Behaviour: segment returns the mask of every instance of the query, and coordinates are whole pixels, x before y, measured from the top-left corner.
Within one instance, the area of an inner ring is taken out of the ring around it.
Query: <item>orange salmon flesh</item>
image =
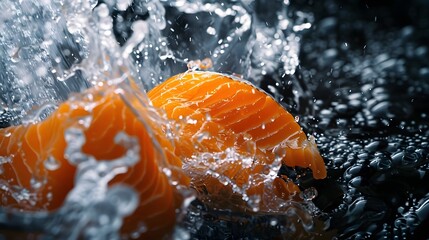
[[[76,166],[68,161],[64,153],[67,146],[64,136],[67,129],[78,124],[84,117],[91,116],[90,124],[83,130],[86,140],[81,151],[100,160],[111,160],[124,155],[126,148],[115,143],[114,138],[119,132],[125,132],[129,136],[137,138],[140,146],[139,161],[125,173],[117,175],[109,184],[123,183],[134,188],[141,200],[137,208],[131,215],[126,217],[121,230],[122,234],[129,234],[137,229],[140,223],[144,223],[146,230],[140,237],[146,239],[159,239],[171,232],[176,222],[176,210],[181,206],[181,198],[176,187],[169,179],[174,178],[179,186],[192,187],[198,190],[204,188],[208,204],[212,203],[217,207],[241,210],[246,209],[245,203],[238,202],[238,207],[230,206],[230,202],[224,200],[220,193],[234,195],[230,185],[222,184],[217,178],[203,174],[191,175],[184,173],[208,170],[194,168],[191,161],[201,153],[220,153],[233,149],[239,155],[252,155],[255,160],[252,168],[244,168],[240,161],[232,162],[219,173],[229,178],[236,179],[236,185],[243,186],[254,176],[280,156],[282,163],[290,167],[299,167],[310,168],[315,179],[326,178],[326,167],[313,139],[308,139],[292,115],[267,94],[248,83],[222,74],[210,72],[187,72],[172,77],[148,92],[147,96],[154,108],[143,105],[139,99],[145,99],[144,94],[126,84],[115,86],[106,85],[93,87],[61,104],[52,114],[41,122],[0,129],[0,156],[7,160],[3,161],[0,179],[9,185],[31,190],[37,194],[34,202],[17,200],[10,191],[0,190],[3,207],[28,211],[52,211],[60,208],[69,192],[73,188]],[[286,199],[293,193],[299,192],[299,188],[291,182],[277,176],[270,187],[273,196]],[[264,184],[256,183],[245,189],[247,195],[262,194],[267,188]],[[49,157],[55,159],[59,164],[58,169],[46,169],[44,163]],[[31,183],[35,177],[43,180],[43,186],[34,190]],[[160,167],[172,168],[172,176],[166,176]],[[268,202],[259,211],[270,211]],[[185,171],[179,170],[185,165],[191,168]],[[253,144],[253,148],[249,151],[249,142]],[[168,136],[171,129],[174,136]]]

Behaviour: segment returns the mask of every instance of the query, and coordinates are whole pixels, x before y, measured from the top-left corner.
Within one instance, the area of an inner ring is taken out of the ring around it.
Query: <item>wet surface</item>
[[[304,34],[301,43],[300,70],[296,78],[304,80],[313,90],[313,119],[304,118],[302,123],[317,132],[319,147],[329,166],[328,174],[329,178],[315,185],[320,195],[313,202],[332,218],[330,227],[338,230],[337,237],[344,239],[384,238],[391,239],[424,239],[429,237],[424,228],[428,225],[429,219],[425,214],[429,188],[427,187],[429,154],[428,140],[429,132],[428,123],[429,78],[428,74],[429,10],[428,3],[423,1],[412,1],[405,5],[399,1],[388,2],[384,1],[375,2],[350,1],[346,3],[338,1],[296,1],[290,5],[296,11],[311,11],[314,16],[314,28]]]

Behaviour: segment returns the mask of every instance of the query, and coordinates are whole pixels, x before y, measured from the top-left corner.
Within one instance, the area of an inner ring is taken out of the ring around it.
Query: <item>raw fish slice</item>
[[[138,103],[138,99],[131,94],[132,90],[124,88],[119,90],[110,86],[92,88],[77,100],[72,99],[60,105],[54,113],[42,122],[25,126],[12,127],[5,129],[0,129],[0,156],[10,156],[10,162],[3,164],[3,172],[0,178],[12,185],[27,189],[32,190],[30,182],[33,177],[42,179],[46,183],[39,189],[34,191],[38,196],[33,203],[26,201],[17,201],[10,193],[0,190],[3,206],[32,211],[58,209],[63,203],[66,196],[73,186],[76,168],[65,159],[64,154],[66,144],[64,138],[65,130],[90,116],[92,119],[89,126],[84,130],[86,141],[83,147],[83,152],[93,156],[97,159],[108,160],[118,158],[125,153],[125,147],[115,144],[114,137],[122,131],[133,137],[137,138],[140,144],[140,161],[129,169],[127,173],[116,176],[110,184],[123,183],[134,187],[139,194],[140,202],[135,212],[130,216],[125,218],[122,228],[123,233],[128,234],[138,229],[143,222],[147,230],[140,237],[150,239],[159,239],[172,230],[175,223],[175,211],[178,206],[177,197],[166,175],[160,171],[161,159],[164,157],[171,166],[180,168],[181,162],[173,153],[173,146],[162,131],[160,122],[153,123],[150,119],[146,122],[137,115],[135,111],[145,114],[148,110]],[[56,169],[46,169],[43,163],[49,157],[54,158],[60,166]],[[188,185],[186,177],[179,177],[182,184]],[[161,148],[162,157],[157,153]],[[49,192],[52,197],[47,198]]]
[[[183,129],[185,135],[192,136],[198,131],[202,130],[204,121],[208,121],[207,116],[210,122],[220,125],[216,132],[207,132],[212,136],[218,136],[221,131],[228,132],[232,134],[245,134],[250,136],[252,140],[256,141],[257,148],[268,154],[284,149],[286,153],[283,159],[283,163],[291,167],[297,166],[310,168],[316,179],[326,178],[326,168],[313,139],[308,140],[305,134],[292,115],[288,112],[270,96],[248,83],[218,73],[194,71],[176,75],[156,87],[147,94],[152,101],[153,105],[164,109],[168,117],[179,121],[187,116],[194,116],[196,112],[200,117],[196,118],[197,121],[192,128]],[[182,89],[195,89],[197,85],[199,89],[194,91],[190,94]],[[253,106],[258,106],[257,111],[249,111]],[[209,145],[214,145],[217,138],[213,138]],[[239,109],[247,109],[242,112],[238,115]],[[232,146],[223,146],[223,150]],[[265,101],[261,107],[261,101]],[[168,102],[168,108],[164,103]],[[155,94],[160,92],[164,94]]]

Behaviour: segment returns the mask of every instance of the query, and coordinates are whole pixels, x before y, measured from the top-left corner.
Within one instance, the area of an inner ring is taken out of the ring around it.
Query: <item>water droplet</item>
[[[198,134],[197,135],[197,141],[200,142],[206,139],[209,139],[210,137],[210,133],[208,132],[203,132]]]
[[[394,163],[397,164],[401,164],[402,162],[403,157],[404,159],[404,153],[405,152],[402,151],[398,152],[392,155],[391,157]]]
[[[2,165],[6,163],[11,163],[12,161],[12,157],[9,156],[7,157],[0,156],[0,165]]]
[[[378,103],[374,105],[371,109],[371,111],[374,115],[375,116],[386,116],[388,112],[389,108],[391,105],[391,103],[386,101],[384,101],[379,103]]]
[[[298,122],[299,122],[300,119],[299,116],[295,116],[295,121]]]
[[[90,125],[92,120],[92,116],[87,116],[85,117],[84,117],[80,119],[79,119],[78,123],[84,127],[85,128],[89,128]]]
[[[48,192],[46,195],[46,197],[48,201],[52,201],[53,197],[53,196],[52,192]]]
[[[187,64],[188,70],[193,71],[195,71],[200,69],[201,61],[199,60],[192,60],[194,61],[189,61]]]
[[[30,180],[30,184],[33,189],[36,190],[40,189],[44,184],[44,181],[35,177],[32,177]]]
[[[318,193],[318,191],[313,187],[309,187],[311,188],[306,189],[300,193],[301,198],[306,201],[310,201],[317,197]]]
[[[276,226],[278,224],[278,220],[273,218],[273,219],[270,220],[270,225],[272,226]]]
[[[52,156],[50,156],[44,161],[44,165],[47,170],[53,171],[58,169],[61,165],[61,163]]]
[[[116,6],[119,11],[126,11],[127,8],[131,5],[132,1],[133,0],[117,0],[116,2]]]
[[[347,112],[348,108],[346,104],[337,104],[339,105],[335,106],[335,111],[339,113],[343,114]]]
[[[200,67],[202,70],[206,70],[212,67],[213,65],[213,63],[211,59],[210,58],[206,58],[202,60],[200,66]]]
[[[364,152],[361,153],[356,156],[360,159],[364,160],[368,159],[369,156],[368,153]]]
[[[134,239],[138,239],[142,234],[143,233],[147,231],[147,227],[144,223],[140,222],[138,227],[137,230],[131,233],[131,237]]]
[[[214,35],[212,36],[216,35],[216,29],[215,29],[212,27],[208,27],[206,31],[209,35]]]

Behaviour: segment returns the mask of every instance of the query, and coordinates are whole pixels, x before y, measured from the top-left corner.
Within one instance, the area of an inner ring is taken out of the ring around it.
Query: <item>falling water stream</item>
[[[315,181],[304,169],[276,165],[272,169],[293,179],[303,190],[298,201],[291,201],[283,214],[248,214],[208,208],[188,190],[183,190],[185,203],[177,217],[177,225],[171,236],[176,239],[263,239],[281,237],[287,239],[311,238],[366,239],[371,238],[408,239],[429,237],[423,228],[429,225],[429,110],[426,104],[429,99],[429,78],[428,19],[418,18],[417,27],[412,25],[384,29],[378,26],[376,10],[367,14],[375,19],[370,25],[357,13],[352,14],[354,6],[361,6],[360,12],[370,11],[371,6],[355,3],[343,7],[338,1],[312,2],[280,0],[227,0],[221,1],[199,0],[21,0],[1,0],[0,6],[0,127],[38,122],[45,118],[63,101],[90,87],[106,81],[114,85],[133,78],[142,92],[148,91],[172,75],[189,70],[205,69],[243,77],[266,91],[292,113],[307,132],[314,135],[328,169],[328,179]],[[134,139],[124,134],[117,136],[116,141],[128,149],[125,155],[112,161],[99,161],[80,152],[85,140],[82,132],[91,117],[66,131],[68,161],[77,167],[75,184],[59,211],[32,213],[13,211],[2,205],[0,209],[0,238],[12,232],[21,237],[59,238],[119,239],[123,218],[133,212],[139,200],[132,187],[124,185],[108,186],[109,181],[135,164],[140,150]],[[12,192],[17,200],[31,202],[43,181],[35,177],[31,189],[22,189],[0,180],[0,191]],[[228,152],[215,157],[227,161],[247,158]],[[44,162],[46,169],[55,170],[59,165],[53,158]],[[206,164],[205,156],[195,156],[195,164]],[[127,237],[137,239],[143,227]],[[11,160],[0,156],[0,175],[3,163]],[[423,1],[415,1],[414,5],[429,8]]]

